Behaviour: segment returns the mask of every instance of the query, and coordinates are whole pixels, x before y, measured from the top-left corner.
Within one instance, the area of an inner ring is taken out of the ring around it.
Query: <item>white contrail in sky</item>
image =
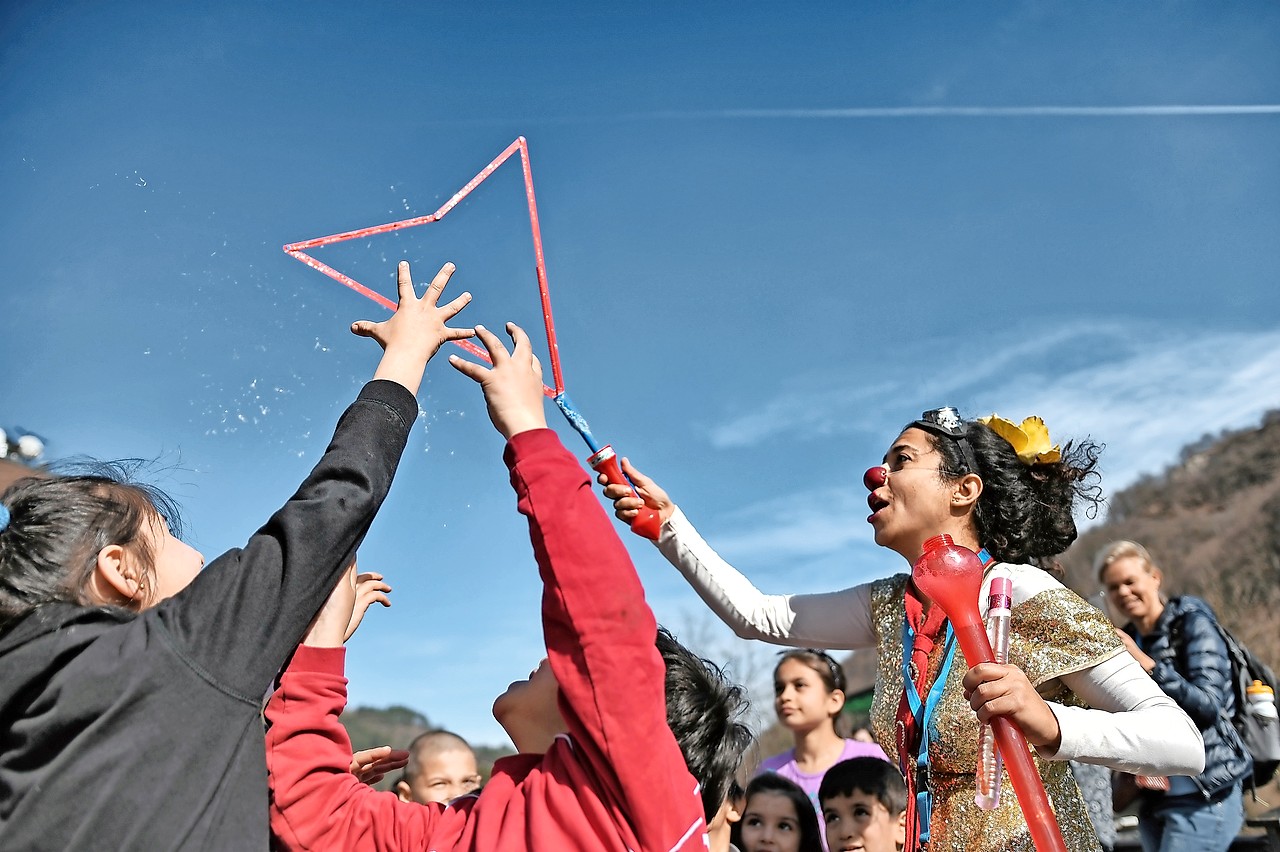
[[[740,109],[697,111],[664,111],[630,116],[636,118],[743,118],[836,119],[946,117],[1131,117],[1176,116],[1265,115],[1280,114],[1280,104],[1188,105],[1067,106],[906,106],[884,107]]]
[[[1019,106],[1001,107],[979,106],[928,106],[812,109],[756,109],[726,110],[721,113],[727,117],[742,118],[877,118],[951,116],[967,117],[1082,116],[1175,116],[1280,114],[1280,104],[1254,104],[1250,105],[1142,105],[1120,106]]]

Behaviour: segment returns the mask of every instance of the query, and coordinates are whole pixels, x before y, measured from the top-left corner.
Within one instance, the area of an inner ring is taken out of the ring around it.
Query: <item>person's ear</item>
[[[894,832],[894,841],[897,848],[902,850],[906,845],[906,836],[907,814],[905,808],[899,815]]]
[[[827,699],[828,703],[828,715],[834,716],[840,713],[844,706],[846,699],[845,693],[839,689],[834,689],[829,694]]]
[[[396,783],[394,789],[400,801],[408,803],[413,802],[412,791],[410,785],[405,781],[401,780]]]
[[[101,549],[98,553],[90,582],[95,596],[104,603],[122,603],[126,605],[141,598],[146,589],[145,582],[139,579],[136,569],[130,563],[127,552],[124,547],[118,544],[111,544]]]
[[[983,484],[981,479],[977,474],[969,473],[962,477],[954,484],[951,503],[953,509],[970,510],[975,506],[983,490]]]

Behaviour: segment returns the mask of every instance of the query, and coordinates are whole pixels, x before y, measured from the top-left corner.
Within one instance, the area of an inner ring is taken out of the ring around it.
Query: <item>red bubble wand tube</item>
[[[544,387],[545,395],[552,397],[569,423],[583,438],[593,453],[587,461],[594,471],[605,473],[611,483],[631,485],[619,469],[616,455],[609,445],[600,446],[583,418],[566,395],[552,315],[542,242],[527,142],[521,135],[437,210],[430,214],[287,244],[282,249],[289,255],[341,284],[391,310],[396,310],[395,303],[346,274],[310,256],[307,252],[316,248],[432,223],[440,220],[513,155],[518,153],[523,170],[528,212],[534,251],[535,269],[547,338],[554,387]],[[643,506],[630,528],[639,535],[656,540],[659,534],[660,520],[657,511]],[[489,358],[483,349],[466,340],[452,341],[488,364]]]
[[[976,554],[964,547],[954,544],[949,535],[940,535],[925,541],[923,554],[912,568],[912,580],[920,591],[942,607],[949,620],[969,666],[996,661],[977,603],[982,584],[982,564]],[[1003,759],[1034,845],[1038,852],[1067,852],[1061,832],[1022,732],[1013,721],[1003,716],[996,716],[991,721],[999,751]]]

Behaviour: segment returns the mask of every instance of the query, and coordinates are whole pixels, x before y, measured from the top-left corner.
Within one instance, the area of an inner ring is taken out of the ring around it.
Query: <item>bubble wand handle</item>
[[[622,473],[617,456],[611,445],[600,446],[593,435],[587,422],[577,410],[566,394],[562,392],[555,396],[554,400],[566,419],[583,438],[593,454],[586,460],[591,469],[604,474],[611,484],[627,485],[635,493],[634,485]],[[643,504],[629,526],[633,532],[645,538],[656,541],[660,535],[661,521],[658,511]]]
[[[986,631],[996,663],[1007,664],[1009,656],[1012,581],[1006,569],[996,568],[993,573],[990,584],[986,622]],[[999,806],[1002,782],[1003,763],[991,725],[980,725],[978,747],[978,763],[975,774],[976,785],[975,804],[982,810],[993,810]]]
[[[975,553],[952,542],[949,536],[941,535],[926,541],[923,554],[912,568],[912,580],[920,591],[942,607],[950,622],[969,667],[996,660],[977,606],[982,582],[982,564]],[[1035,848],[1040,852],[1067,852],[1062,834],[1022,732],[1013,721],[1003,716],[995,716],[991,723],[1022,813]]]
[[[627,485],[634,492],[634,488],[621,471],[616,454],[610,445],[606,445],[599,452],[588,459],[589,466],[597,472],[604,473],[610,483]],[[641,506],[636,516],[630,523],[631,531],[642,537],[655,541],[660,537],[661,521],[658,511],[648,506]]]

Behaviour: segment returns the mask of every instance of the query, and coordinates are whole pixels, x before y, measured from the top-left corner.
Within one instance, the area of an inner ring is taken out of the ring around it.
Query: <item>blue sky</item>
[[[967,414],[1044,415],[1056,439],[1087,435],[1105,443],[1105,486],[1112,491],[1172,461],[1183,444],[1224,428],[1253,425],[1280,401],[1280,10],[1267,2],[697,4],[231,3],[204,8],[168,3],[6,3],[0,11],[0,242],[0,425],[29,427],[48,439],[49,455],[160,458],[156,479],[185,505],[193,543],[210,556],[242,542],[294,488],[321,452],[336,418],[377,363],[377,346],[347,334],[350,320],[385,316],[381,309],[282,254],[281,244],[432,211],[519,134],[528,137],[567,388],[595,431],[663,483],[714,544],[768,591],[835,589],[903,567],[872,545],[860,475],[919,410],[951,403]],[[478,742],[503,742],[488,704],[541,657],[537,575],[479,394],[441,360],[428,368],[420,419],[392,494],[361,556],[395,585],[395,608],[374,614],[350,647],[353,703],[409,705]],[[424,280],[445,259],[459,264],[454,287],[475,294],[468,322],[539,324],[519,166],[508,163],[440,224],[317,251],[316,256],[393,295],[393,262],[406,256]],[[768,651],[736,643],[644,541],[629,541],[658,618],[749,675],[767,666]],[[570,448],[586,448],[548,409]]]

